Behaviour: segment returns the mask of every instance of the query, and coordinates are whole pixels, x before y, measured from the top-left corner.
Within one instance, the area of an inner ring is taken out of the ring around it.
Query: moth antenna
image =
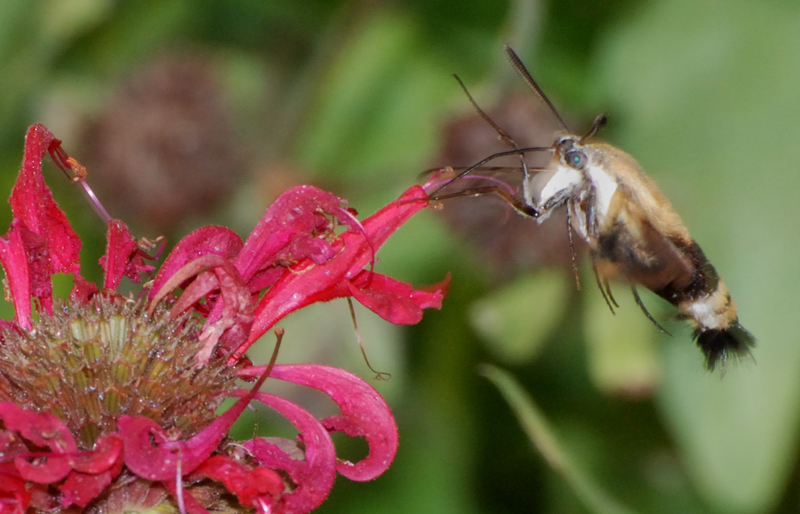
[[[592,268],[596,281],[596,283],[604,299],[612,314],[616,315],[614,307],[619,307],[611,294],[610,288],[608,286],[608,282],[604,280],[606,288],[604,288],[599,275],[597,268],[596,260],[592,254],[591,262],[592,260]]]
[[[607,116],[602,113],[596,116],[588,132],[580,138],[579,142],[583,143],[586,140],[590,139],[606,126],[607,122]]]
[[[496,131],[501,139],[507,144],[513,148],[518,150],[519,148],[514,139],[489,116],[482,110],[472,96],[463,82],[458,75],[454,74],[453,76],[457,81],[473,107],[483,119],[487,123]]]
[[[453,74],[455,78],[468,98],[472,105],[479,114],[497,133],[504,142],[515,150],[519,150],[519,147],[514,139],[482,110],[472,96],[458,75]],[[524,154],[520,153],[519,158],[523,173],[523,181],[524,197],[528,202],[531,197],[529,190],[529,172],[527,164],[524,157]]]
[[[504,50],[510,62],[521,77],[539,98],[543,102],[565,130],[569,131],[569,128],[552,103],[533,78],[516,53],[508,45],[504,45]]]
[[[653,318],[644,305],[641,299],[635,286],[631,286],[631,290],[635,299],[636,303],[640,308],[649,320],[663,333],[667,335],[672,336],[672,334],[666,330]]]

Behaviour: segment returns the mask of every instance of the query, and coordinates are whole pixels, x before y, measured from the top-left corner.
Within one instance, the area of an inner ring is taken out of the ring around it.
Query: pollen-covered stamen
[[[194,367],[195,357],[202,347],[198,326],[188,318],[171,318],[166,307],[160,307],[148,316],[140,304],[119,298],[98,295],[85,306],[56,306],[53,316],[41,312],[31,331],[7,329],[2,335],[4,350],[0,355],[0,402],[11,401],[23,408],[53,413],[67,425],[82,449],[90,449],[100,436],[117,431],[117,419],[123,414],[148,417],[164,428],[192,432],[209,424],[215,419],[215,410],[221,401],[218,393],[233,386],[233,371],[219,362],[211,362],[201,370]]]
[[[50,145],[49,152],[54,162],[64,173],[70,181],[77,183],[81,186],[82,192],[89,202],[92,207],[106,225],[112,218],[86,181],[88,174],[86,168],[73,157],[68,155],[60,145],[61,141],[56,139]]]

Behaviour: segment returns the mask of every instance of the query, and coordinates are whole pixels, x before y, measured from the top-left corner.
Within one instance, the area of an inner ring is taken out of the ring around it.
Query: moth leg
[[[611,313],[615,315],[614,307],[620,308],[618,305],[611,294],[610,288],[607,280],[605,279],[601,282],[600,276],[598,272],[596,261],[593,254],[591,257],[592,265],[593,272],[596,280],[597,285],[605,301],[611,312]]]
[[[491,194],[497,194],[513,208],[523,215],[533,218],[538,218],[541,213],[531,206],[516,198],[506,190],[497,186],[483,186],[463,190],[455,193],[430,197],[430,200],[436,201],[465,196],[481,196]]]
[[[604,287],[607,294],[609,298],[615,307],[619,308],[619,306],[614,297],[611,291],[610,286],[608,279],[604,279],[603,282]]]
[[[580,290],[580,282],[578,269],[577,262],[577,258],[574,246],[573,238],[573,234],[570,209],[568,207],[566,210],[566,216],[567,230],[569,246],[570,251],[572,260],[572,264],[577,290]]]
[[[672,336],[673,335],[666,330],[653,318],[644,305],[641,299],[635,286],[631,286],[631,290],[637,304],[641,309],[646,316],[662,333]]]

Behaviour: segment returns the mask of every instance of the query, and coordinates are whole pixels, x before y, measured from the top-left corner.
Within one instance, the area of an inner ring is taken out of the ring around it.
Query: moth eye
[[[582,151],[576,150],[569,150],[565,155],[565,160],[567,165],[574,168],[578,169],[582,169],[585,165],[587,161],[587,157]]]

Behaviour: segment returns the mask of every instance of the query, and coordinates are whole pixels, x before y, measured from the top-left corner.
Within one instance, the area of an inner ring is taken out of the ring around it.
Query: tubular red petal
[[[342,369],[316,365],[306,365],[286,366],[274,366],[271,376],[280,379],[314,388],[324,392],[336,402],[342,414],[330,419],[342,422],[338,426],[348,426],[347,434],[351,436],[364,436],[369,446],[369,455],[362,460],[354,464],[347,461],[340,462],[337,466],[337,471],[351,480],[362,481],[374,479],[388,469],[396,455],[398,444],[398,433],[396,423],[388,405],[378,392],[362,379]],[[327,424],[329,429],[340,430],[335,423]]]
[[[152,266],[144,265],[142,258],[139,254],[138,245],[125,224],[121,221],[112,219],[108,224],[106,253],[101,257],[100,262],[104,272],[104,289],[116,290],[123,276],[128,276],[132,281],[140,282],[139,273],[153,270]]]
[[[254,314],[254,322],[247,341],[234,352],[228,361],[229,365],[236,362],[252,344],[283,317],[297,309],[318,301],[325,301],[349,295],[348,281],[357,275],[373,257],[373,252],[380,248],[394,231],[428,204],[427,195],[421,187],[415,186],[408,190],[398,199],[365,220],[363,226],[367,236],[359,232],[347,232],[341,236],[345,246],[334,258],[322,264],[312,264],[309,260],[293,268],[294,273],[286,273],[274,284],[257,305]]]
[[[237,344],[244,340],[252,322],[253,301],[249,292],[235,267],[229,259],[217,254],[206,254],[191,261],[173,274],[151,301],[151,309],[172,290],[193,277],[197,277],[186,289],[173,306],[170,313],[174,316],[179,315],[207,296],[211,291],[219,290],[220,294],[206,319],[201,338],[204,342],[204,346],[197,356],[197,364],[203,364],[208,362],[221,335],[227,330],[238,336]]]
[[[251,233],[236,260],[236,266],[243,278],[248,281],[257,273],[285,256],[282,255],[289,245],[294,245],[292,258],[311,258],[317,261],[324,261],[326,255],[332,255],[327,247],[318,243],[302,241],[306,239],[317,239],[317,234],[332,229],[331,223],[327,216],[333,216],[339,211],[342,200],[332,194],[311,186],[299,186],[290,189],[280,195],[263,216]]]
[[[440,308],[449,283],[449,277],[432,287],[416,290],[409,284],[379,274],[364,270],[354,279],[348,283],[350,293],[359,302],[386,320],[394,324],[415,324],[421,321],[424,308]]]
[[[360,232],[349,232],[343,235],[345,242],[345,252],[348,248],[353,251],[355,259],[352,264],[348,278],[350,278],[362,270],[371,260],[373,256],[373,251],[377,252],[383,245],[391,234],[406,222],[415,214],[427,206],[429,202],[427,194],[420,186],[413,186],[407,190],[397,199],[366,219],[362,224],[367,234],[366,239]]]
[[[18,221],[14,221],[8,233],[0,239],[0,259],[7,278],[7,285],[15,310],[15,321],[22,328],[29,331],[32,327],[32,311],[29,267],[20,232],[21,228]]]

